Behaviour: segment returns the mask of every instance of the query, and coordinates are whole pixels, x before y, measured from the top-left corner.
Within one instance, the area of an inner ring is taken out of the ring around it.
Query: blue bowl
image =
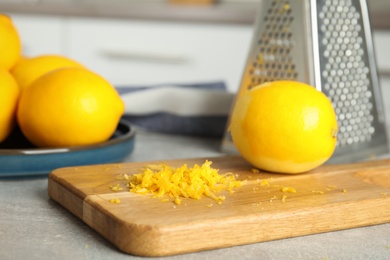
[[[23,135],[19,129],[16,129],[7,140],[0,144],[0,177],[14,177],[43,176],[48,175],[52,170],[63,167],[121,162],[129,155],[131,154],[134,148],[135,134],[134,128],[126,120],[121,120],[118,125],[116,131],[108,141],[97,144],[82,146],[58,148],[51,149],[39,148],[34,147]]]

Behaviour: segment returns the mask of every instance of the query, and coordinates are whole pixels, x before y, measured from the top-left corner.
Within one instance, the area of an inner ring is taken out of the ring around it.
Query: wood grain
[[[140,168],[154,162],[143,162],[62,168],[54,171],[49,175],[48,190],[50,197],[66,208],[123,251],[130,254],[144,256],[164,256],[267,241],[390,222],[390,160],[382,160],[340,165],[324,165],[308,173],[297,175],[274,174],[265,172],[253,173],[249,164],[237,156],[208,158],[213,161],[212,167],[219,169],[220,173],[232,172],[239,175],[239,180],[245,180],[244,185],[236,190],[233,194],[226,193],[226,200],[220,205],[207,197],[200,200],[186,199],[179,206],[171,202],[164,202],[149,195],[142,195],[129,192],[122,181],[115,178],[122,173],[133,174]],[[175,167],[185,163],[191,166],[196,163],[201,165],[207,158],[171,160],[163,162]],[[123,191],[113,192],[108,186],[119,184],[125,187]],[[297,193],[282,192],[281,187],[294,187]],[[271,179],[270,186],[261,186],[261,180]],[[108,201],[114,198],[120,199],[119,205]]]

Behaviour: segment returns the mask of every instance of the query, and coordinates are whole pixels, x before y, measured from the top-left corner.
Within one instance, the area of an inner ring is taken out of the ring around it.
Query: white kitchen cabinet
[[[381,70],[390,71],[390,31],[374,31],[373,34],[373,39],[376,56],[377,63],[379,70]]]
[[[229,90],[234,92],[238,89],[244,67],[252,36],[252,25],[221,24],[191,23],[150,21],[139,20],[92,18],[62,16],[32,15],[9,13],[18,29],[23,43],[23,54],[27,56],[34,56],[42,54],[62,54],[74,59],[101,75],[117,86],[149,85],[177,83],[199,83],[219,81],[225,82]]]
[[[382,89],[384,102],[388,109],[390,115],[390,100],[389,102],[390,94],[390,47],[389,49],[390,43],[390,31],[374,31],[373,35],[373,39],[376,59],[378,71],[380,79],[380,85]]]
[[[187,23],[109,19],[83,18],[71,18],[69,24],[69,54],[95,71],[101,74],[116,85],[143,85],[203,82],[220,80],[226,82],[229,90],[234,92],[238,89],[253,35],[253,25]],[[373,34],[378,67],[378,71],[390,71],[390,31],[374,31]],[[388,81],[384,80],[384,86]]]
[[[23,54],[27,56],[34,56],[44,54],[61,54],[66,55],[67,53],[68,39],[65,26],[67,19],[59,16],[43,16],[20,14],[7,13],[12,19],[18,30],[22,40]]]
[[[70,56],[102,75],[115,85],[128,86],[179,83],[198,83],[214,81],[224,81],[227,85],[229,90],[234,91],[238,89],[252,37],[252,26],[248,25],[216,24],[204,24],[169,22],[83,18],[72,18],[69,22],[69,34]]]
[[[224,81],[230,91],[234,92],[238,89],[250,47],[253,26],[249,25],[168,22],[124,19],[113,19],[81,17],[17,14],[9,13],[21,34],[23,45],[23,53],[28,56],[53,53],[66,55],[80,62],[109,80],[113,85],[124,86],[164,84],[177,83],[197,83],[213,81]],[[390,31],[373,31],[374,43],[379,72],[390,72]],[[388,77],[381,76],[381,86],[390,88]]]

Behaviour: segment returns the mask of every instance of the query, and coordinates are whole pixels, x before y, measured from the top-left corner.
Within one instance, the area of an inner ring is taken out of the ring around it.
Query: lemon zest
[[[218,169],[211,168],[212,161],[207,160],[200,166],[196,164],[191,168],[185,164],[179,167],[175,168],[163,163],[156,165],[150,165],[146,168],[140,169],[140,172],[133,175],[124,175],[128,187],[131,192],[142,194],[152,194],[154,198],[160,198],[166,195],[174,199],[174,203],[178,206],[181,202],[180,197],[185,198],[200,199],[205,196],[217,201],[217,204],[221,204],[225,200],[225,196],[217,195],[223,191],[228,191],[233,194],[234,189],[241,186],[242,182],[237,180],[232,172],[220,175]]]
[[[260,180],[260,186],[263,186],[270,187],[270,181],[272,181],[272,178],[268,179],[264,179]]]
[[[118,191],[122,191],[123,189],[124,188],[120,187],[120,184],[116,184],[118,185],[110,185],[109,187],[112,191],[117,192]]]
[[[296,189],[292,187],[282,187],[281,190],[283,192],[296,193]]]
[[[115,199],[110,199],[109,201],[110,203],[119,204],[120,202],[121,201],[117,198],[113,198]]]

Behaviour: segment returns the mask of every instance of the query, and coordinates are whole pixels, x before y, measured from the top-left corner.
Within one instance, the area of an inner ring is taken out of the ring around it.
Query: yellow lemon
[[[19,95],[20,91],[18,86],[16,82],[12,76],[6,69],[0,68],[0,102],[1,106],[0,113],[0,142],[4,141],[12,131],[15,125],[16,119],[16,112]]]
[[[12,21],[10,17],[0,13],[0,67],[5,68],[3,69],[10,70],[17,62],[21,54],[21,40],[19,36],[18,32]]]
[[[39,147],[63,147],[93,144],[105,141],[113,134],[124,111],[124,103],[112,85],[100,76],[88,70],[80,68],[63,68],[47,73],[38,79],[22,92],[18,107],[17,116],[19,125],[23,133],[29,141]]]
[[[83,66],[77,62],[69,58],[59,55],[53,55],[50,54],[46,55],[41,55],[33,57],[20,59],[13,69],[11,71],[17,82],[22,91],[34,81],[41,76],[47,73],[56,69],[67,67],[76,67],[83,68]]]
[[[273,172],[288,173],[300,173],[308,171],[326,162],[332,155],[336,146],[338,126],[335,111],[330,101],[325,94],[306,84],[293,81],[276,81],[259,85],[243,93],[238,97],[232,113],[230,129],[233,141],[237,149],[243,158],[259,169]]]
[[[17,66],[21,63],[27,60],[28,58],[29,60],[29,57],[25,55],[22,54],[19,58],[15,64],[15,65],[10,71],[12,75],[13,71],[15,68]]]

